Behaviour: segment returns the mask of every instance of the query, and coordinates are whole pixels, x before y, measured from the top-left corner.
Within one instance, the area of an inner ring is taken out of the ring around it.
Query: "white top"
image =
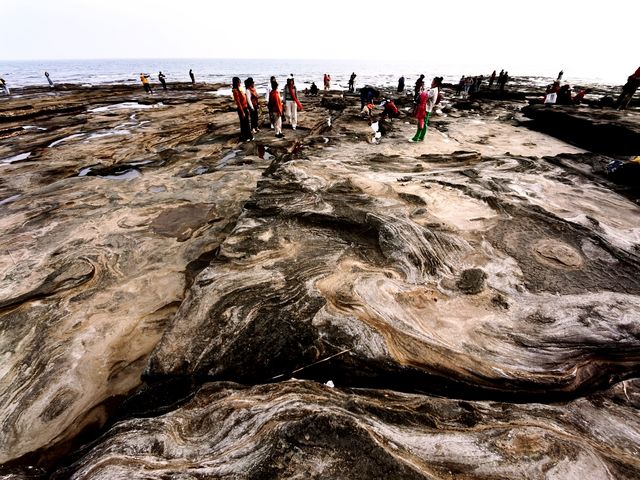
[[[428,112],[432,112],[439,93],[439,91],[438,87],[434,87],[427,90],[428,98],[426,107],[426,111]]]

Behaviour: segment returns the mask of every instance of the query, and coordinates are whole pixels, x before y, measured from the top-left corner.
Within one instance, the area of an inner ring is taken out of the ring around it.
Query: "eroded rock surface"
[[[285,129],[286,139],[277,141],[267,127],[251,143],[237,144],[237,118],[229,98],[213,95],[216,86],[183,86],[148,98],[129,86],[64,90],[54,95],[32,88],[16,104],[0,103],[0,224],[4,230],[0,259],[0,462],[1,478],[294,478],[638,478],[638,368],[640,356],[640,208],[594,169],[607,160],[521,125],[520,95],[491,101],[490,96],[433,117],[425,144],[411,144],[410,102],[400,98],[401,118],[380,123],[381,140],[359,115],[359,97],[330,91],[326,99],[305,97],[298,130]]]

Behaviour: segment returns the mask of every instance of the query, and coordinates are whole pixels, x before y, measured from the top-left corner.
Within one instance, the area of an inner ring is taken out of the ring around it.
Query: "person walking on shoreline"
[[[245,94],[241,90],[241,81],[239,77],[233,77],[232,82],[232,92],[240,122],[240,141],[250,141],[254,139],[251,133],[248,102]]]
[[[10,91],[8,86],[3,78],[0,78],[0,87],[6,94],[6,95],[10,96]]]
[[[423,141],[427,131],[429,118],[438,99],[439,93],[439,89],[443,79],[443,77],[434,77],[429,90],[425,91],[423,86],[418,96],[418,103],[415,116],[418,120],[418,125],[416,133],[410,141],[414,142]]]
[[[353,72],[350,77],[348,84],[348,91],[352,93],[355,91],[355,80],[357,75]]]
[[[146,92],[152,94],[153,92],[150,85],[149,79],[149,75],[142,73],[140,73],[140,79]]]
[[[259,126],[259,96],[256,90],[253,78],[250,77],[245,80],[245,85],[246,95],[248,106],[250,111],[251,129],[251,133],[254,134],[260,131]]]
[[[284,111],[282,101],[278,89],[278,84],[274,77],[272,77],[271,84],[271,88],[268,99],[268,107],[270,115],[272,119],[273,127],[275,130],[275,136],[278,138],[283,138],[282,129],[282,116]]]
[[[293,78],[288,78],[284,91],[285,115],[287,120],[291,125],[293,130],[296,130],[297,126],[297,110],[303,111],[303,108],[297,97],[297,92]]]
[[[158,78],[162,86],[164,91],[168,90],[167,89],[166,84],[165,75],[160,71],[158,75]]]
[[[195,84],[195,76],[191,68],[189,71],[189,75],[191,79],[191,83],[194,84]]]
[[[44,74],[49,84],[50,88],[54,88],[55,85],[54,84],[50,77],[50,75],[46,70]]]
[[[398,81],[398,85],[397,90],[398,93],[402,93],[404,91],[405,85],[405,77],[403,76],[401,76]]]
[[[324,89],[325,91],[330,89],[331,76],[325,72],[323,80],[324,82]]]

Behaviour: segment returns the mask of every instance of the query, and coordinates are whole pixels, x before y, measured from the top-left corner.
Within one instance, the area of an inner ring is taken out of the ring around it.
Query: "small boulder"
[[[485,281],[487,277],[486,273],[482,269],[476,268],[467,269],[462,272],[456,284],[456,287],[465,294],[476,294],[480,292],[484,289]]]

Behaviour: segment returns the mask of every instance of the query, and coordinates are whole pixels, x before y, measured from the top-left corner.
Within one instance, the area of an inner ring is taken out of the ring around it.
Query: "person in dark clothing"
[[[162,86],[165,91],[167,90],[165,78],[165,75],[160,71],[158,75],[158,78]]]
[[[192,69],[189,70],[189,75],[191,79],[192,84],[195,84],[195,77],[193,71],[192,73]]]
[[[241,133],[240,138],[241,141],[250,141],[254,139],[251,133],[249,108],[246,96],[240,89],[241,81],[239,77],[233,77],[232,82],[232,89],[233,97],[237,107],[238,117],[239,115]]]
[[[500,83],[500,92],[503,93],[507,82],[509,79],[508,74],[509,73],[505,71],[501,78]]]
[[[415,97],[417,103],[417,99],[420,94],[420,93],[424,88],[424,81],[425,75],[423,74],[422,73],[416,82],[414,88],[414,99]]]
[[[560,87],[557,93],[557,97],[556,104],[563,105],[568,105],[572,104],[571,87],[567,84]]]
[[[629,76],[625,85],[623,86],[622,91],[615,104],[615,108],[620,109],[626,109],[631,101],[636,91],[640,85],[640,66],[633,74]]]
[[[252,77],[248,77],[244,82],[245,86],[247,102],[250,111],[251,129],[251,134],[256,133],[260,131],[259,126],[259,96],[255,87],[254,81]]]
[[[397,90],[398,93],[402,93],[404,91],[405,85],[405,78],[406,77],[402,76],[399,78]]]
[[[312,83],[309,89],[309,94],[312,96],[317,96],[319,91],[319,90],[315,82],[312,82]]]
[[[379,91],[369,85],[364,86],[360,91],[361,109],[363,109],[365,105],[372,103],[373,99],[379,97]]]
[[[356,76],[355,72],[353,72],[350,77],[348,84],[348,91],[350,92],[354,92],[355,88],[355,80]]]
[[[490,78],[489,83],[489,88],[491,88],[496,79],[496,71],[494,70]]]

